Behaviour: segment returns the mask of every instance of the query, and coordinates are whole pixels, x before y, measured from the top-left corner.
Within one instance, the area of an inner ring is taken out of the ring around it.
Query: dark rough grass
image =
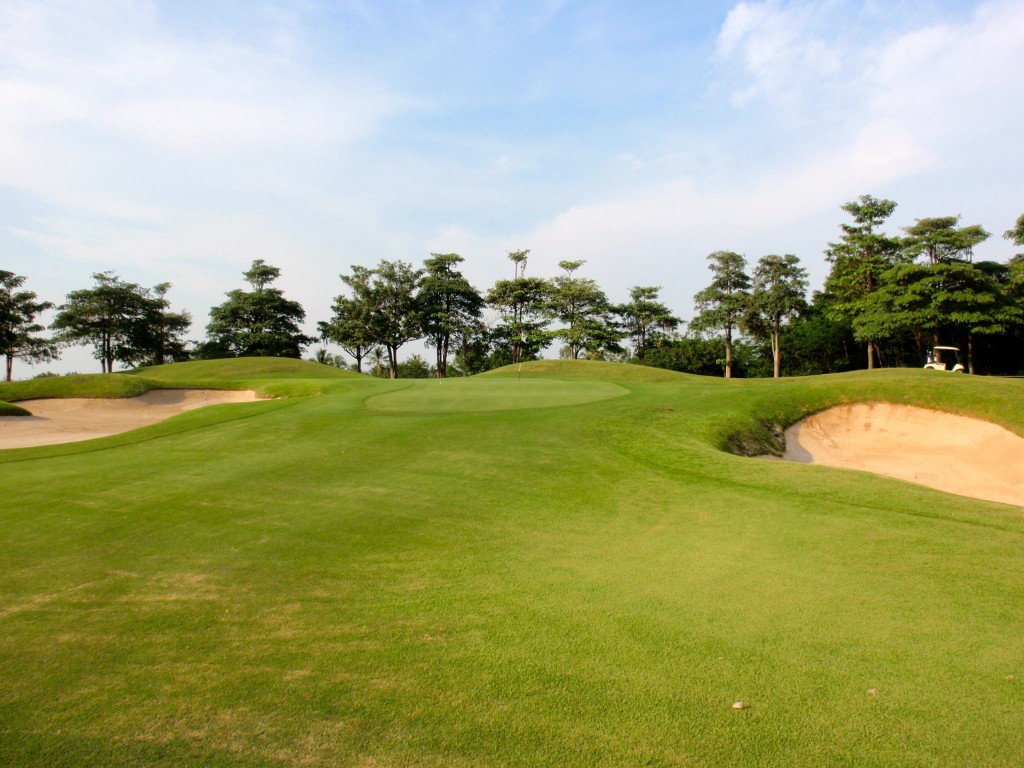
[[[209,408],[69,454],[54,448],[4,452],[5,504],[0,509],[0,765],[650,766],[1017,766],[1024,751],[1024,516],[1021,509],[963,498],[861,473],[751,460],[721,452],[731,435],[765,421],[781,423],[845,400],[891,400],[989,415],[1021,434],[1023,382],[924,376],[915,371],[766,382],[727,382],[689,377],[671,382],[621,381],[629,395],[544,409],[382,411],[365,407],[372,394],[435,382],[374,382],[307,398]]]

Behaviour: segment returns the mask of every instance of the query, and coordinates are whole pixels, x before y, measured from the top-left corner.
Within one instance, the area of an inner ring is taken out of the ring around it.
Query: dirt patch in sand
[[[995,424],[965,417],[910,406],[881,403],[867,403],[839,406],[813,415],[786,429],[786,460],[862,470],[893,477],[961,495],[1024,506],[1024,439]]]
[[[0,449],[18,448],[74,442],[117,434],[153,424],[180,413],[210,405],[226,403],[250,402],[257,399],[254,391],[216,390],[153,390],[138,397],[109,399],[47,399],[20,401],[17,405],[29,411],[31,416],[0,416]]]

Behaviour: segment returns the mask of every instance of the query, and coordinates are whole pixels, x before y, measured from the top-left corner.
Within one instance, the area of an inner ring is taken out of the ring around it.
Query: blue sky
[[[507,251],[529,248],[529,273],[553,277],[562,259],[587,259],[581,274],[597,279],[612,300],[623,300],[632,285],[659,285],[676,314],[691,316],[693,294],[707,283],[706,255],[719,248],[740,251],[752,262],[767,253],[796,253],[819,288],[827,270],[821,253],[845,218],[838,206],[865,193],[899,202],[891,230],[927,216],[958,214],[994,233],[977,255],[1005,262],[1014,249],[999,236],[1023,211],[1024,1],[980,2],[641,2],[550,0],[493,2],[215,2],[3,0],[0,12],[0,267],[28,277],[28,287],[56,303],[104,269],[148,286],[170,280],[173,305],[194,314],[193,338],[202,338],[208,314],[256,257],[282,268],[281,288],[305,305],[311,330],[343,287],[337,274],[384,258],[420,262],[432,252],[460,252],[469,276],[482,290],[511,273]],[[64,369],[93,370],[85,352],[68,354]]]

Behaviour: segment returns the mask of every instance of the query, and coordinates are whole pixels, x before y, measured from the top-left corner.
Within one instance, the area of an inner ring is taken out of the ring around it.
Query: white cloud
[[[840,68],[841,54],[835,40],[826,41],[818,36],[820,6],[803,4],[783,5],[775,0],[760,2],[741,2],[729,12],[718,36],[716,50],[720,59],[738,59],[750,82],[732,93],[731,100],[735,106],[742,106],[758,96],[766,96],[777,99],[791,97],[805,89],[811,80],[832,74]]]
[[[671,282],[680,311],[686,312],[692,295],[705,280],[704,255],[719,248],[747,251],[752,260],[768,252],[796,252],[820,281],[826,269],[819,255],[843,218],[838,206],[864,193],[879,194],[917,179],[916,197],[902,210],[907,219],[962,211],[927,208],[946,204],[939,190],[952,193],[960,206],[969,207],[972,197],[996,185],[1020,207],[1020,196],[1013,191],[1023,170],[1016,127],[1024,123],[1024,83],[1015,73],[1024,71],[1024,3],[989,2],[963,23],[948,22],[895,35],[884,45],[848,46],[834,27],[831,38],[810,39],[805,33],[813,25],[821,36],[829,29],[803,6],[769,3],[740,3],[729,15],[718,38],[718,55],[741,57],[750,80],[746,94],[773,99],[794,91],[807,120],[813,123],[819,110],[845,110],[846,119],[834,134],[809,145],[777,143],[763,148],[764,153],[778,153],[778,162],[762,166],[726,168],[716,175],[667,181],[655,190],[572,207],[518,238],[555,263],[559,258],[586,258],[594,272],[616,285]],[[830,95],[835,66],[811,67],[821,51],[834,43],[854,62],[836,94]],[[756,143],[758,127],[754,125],[745,140]],[[1002,225],[997,221],[985,223],[992,230]]]

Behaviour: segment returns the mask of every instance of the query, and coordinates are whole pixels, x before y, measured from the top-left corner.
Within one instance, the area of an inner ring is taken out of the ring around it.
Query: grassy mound
[[[733,438],[842,402],[888,400],[979,415],[1024,433],[1024,382],[896,371],[776,381],[732,381],[670,375],[663,381],[602,378],[592,364],[561,363],[540,373],[444,382],[391,382],[334,376],[318,379],[327,396],[209,408],[72,453],[37,449],[3,452],[4,504],[0,506],[0,669],[0,764],[26,766],[133,765],[276,766],[304,765],[509,766],[736,765],[1015,766],[1024,752],[1024,510],[950,495],[862,473],[741,458],[722,451]],[[517,387],[547,398],[561,392],[629,391],[629,395],[537,408],[501,407]],[[219,378],[224,386],[308,386],[316,376],[266,373]]]
[[[50,377],[21,381],[0,383],[0,400],[11,402],[35,399],[58,398],[118,398],[138,396],[160,385],[156,382],[138,377],[117,373],[119,374],[81,374],[59,377]]]
[[[309,361],[287,358],[256,357],[193,361],[137,369],[133,374],[149,379],[179,385],[183,383],[220,381],[227,382],[290,378],[313,379],[358,379],[365,378],[353,372]]]
[[[25,409],[7,402],[0,401],[0,416],[26,416],[31,414]]]
[[[528,376],[561,377],[583,377],[611,381],[666,382],[676,382],[692,377],[688,374],[637,365],[584,360],[540,360],[525,362],[521,365],[509,365],[480,374],[481,377]]]
[[[237,358],[176,363],[111,374],[83,374],[0,383],[0,400],[8,403],[41,398],[111,398],[134,397],[154,389],[169,388],[184,389],[254,389],[263,397],[298,397],[345,391],[352,385],[369,384],[369,377],[308,361],[283,358]]]
[[[419,381],[405,388],[375,396],[367,400],[367,407],[381,411],[457,412],[483,412],[487,411],[558,407],[597,401],[629,394],[629,390],[609,381],[579,380],[572,381],[532,378],[522,380],[495,377],[478,379],[455,379]]]

